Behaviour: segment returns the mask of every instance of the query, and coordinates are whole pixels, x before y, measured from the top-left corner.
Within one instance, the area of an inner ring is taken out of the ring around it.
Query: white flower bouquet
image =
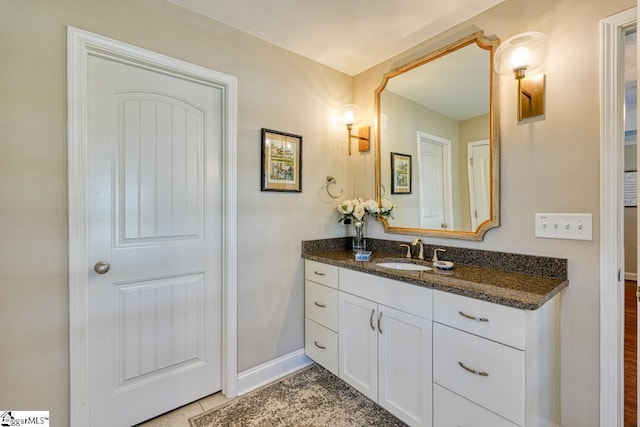
[[[361,198],[354,198],[345,200],[339,203],[337,208],[338,212],[341,216],[339,222],[346,224],[352,224],[357,227],[362,225],[367,215],[377,218],[393,218],[393,211],[395,207],[388,199],[382,199],[379,206],[376,200],[371,199],[365,200]]]

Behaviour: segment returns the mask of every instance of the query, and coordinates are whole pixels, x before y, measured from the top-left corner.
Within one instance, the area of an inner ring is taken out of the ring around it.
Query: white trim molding
[[[223,335],[223,393],[230,398],[237,395],[237,183],[237,81],[236,77],[228,75],[68,26],[67,30],[68,136],[69,247],[69,330],[70,372],[70,418],[72,427],[89,426],[89,391],[88,310],[88,225],[86,184],[87,172],[87,57],[93,55],[133,64],[222,89],[224,96],[224,125],[225,129],[223,151],[224,172],[223,193]]]
[[[238,395],[242,395],[268,384],[310,365],[314,362],[306,356],[303,348],[295,351],[255,367],[239,373],[238,378]]]
[[[621,276],[624,263],[623,238],[623,205],[622,180],[624,168],[624,140],[623,109],[624,105],[623,46],[623,31],[638,20],[635,7],[604,19],[600,23],[600,214],[601,241],[600,246],[600,426],[623,426],[623,354],[624,336],[623,331],[624,295]]]

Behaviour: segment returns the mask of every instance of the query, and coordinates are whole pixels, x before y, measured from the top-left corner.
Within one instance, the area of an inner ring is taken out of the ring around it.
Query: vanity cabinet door
[[[375,402],[378,400],[378,387],[377,330],[377,304],[371,301],[341,292],[339,296],[339,377]]]
[[[378,318],[376,326],[378,330],[379,404],[404,422],[412,426],[430,426],[432,421],[432,322],[428,320],[382,305],[378,305]]]
[[[432,321],[344,292],[339,292],[339,377],[359,391],[409,425],[430,427],[432,423]]]

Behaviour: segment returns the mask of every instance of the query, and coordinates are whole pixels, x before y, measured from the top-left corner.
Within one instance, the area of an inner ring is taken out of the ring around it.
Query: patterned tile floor
[[[190,425],[188,420],[192,417],[207,411],[229,400],[221,393],[217,393],[200,400],[184,406],[143,423],[138,425],[137,427],[189,427]]]

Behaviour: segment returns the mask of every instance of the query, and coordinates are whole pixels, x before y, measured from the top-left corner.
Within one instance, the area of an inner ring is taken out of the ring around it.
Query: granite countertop
[[[370,261],[355,261],[353,251],[341,249],[333,249],[321,251],[303,251],[302,257],[311,260],[367,273],[412,284],[431,288],[520,309],[536,310],[570,284],[565,277],[551,277],[547,275],[530,274],[455,262],[453,270],[443,271],[435,269],[428,271],[408,271],[391,269],[377,266],[376,263],[402,259],[397,253],[374,251]],[[431,266],[431,262],[414,260],[404,261]]]

